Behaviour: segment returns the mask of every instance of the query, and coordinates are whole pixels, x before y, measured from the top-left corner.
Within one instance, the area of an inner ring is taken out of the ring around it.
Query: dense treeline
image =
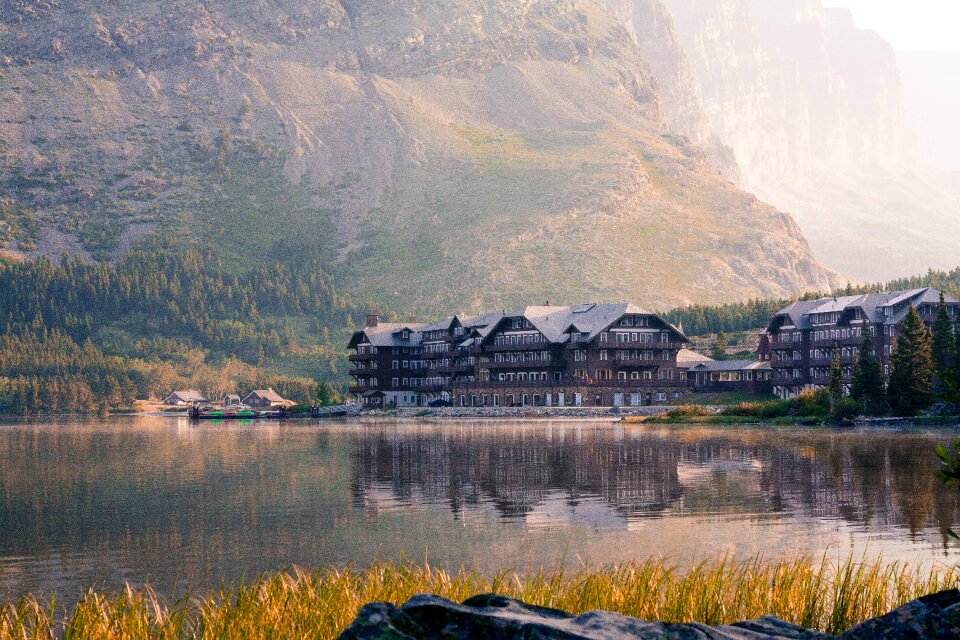
[[[223,393],[271,386],[294,401],[311,402],[331,395],[330,385],[320,383],[319,375],[286,375],[278,362],[329,361],[325,377],[337,380],[345,363],[335,362],[354,317],[363,312],[347,297],[338,295],[330,277],[315,260],[287,260],[267,263],[241,275],[229,273],[213,253],[197,249],[181,249],[160,242],[134,250],[115,264],[88,264],[66,257],[58,265],[45,261],[0,264],[0,327],[0,413],[21,413],[107,410],[130,406],[136,398],[162,398],[175,387],[198,387],[213,398]]]
[[[667,314],[667,318],[673,323],[678,325],[682,323],[685,334],[692,336],[699,336],[717,333],[728,333],[751,330],[766,326],[775,313],[793,301],[788,299],[779,300],[753,300],[743,303],[726,304],[718,306],[694,305],[673,310]],[[925,275],[899,279],[888,282],[856,286],[849,285],[833,293],[837,295],[856,295],[879,291],[905,290],[929,287],[940,289],[948,295],[960,298],[960,266],[950,271],[939,271],[931,270]],[[815,299],[826,294],[817,292],[804,295],[802,299]]]

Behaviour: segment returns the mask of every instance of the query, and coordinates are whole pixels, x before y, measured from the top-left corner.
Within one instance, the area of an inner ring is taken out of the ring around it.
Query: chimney
[[[379,325],[379,316],[375,314],[367,315],[367,319],[366,323],[367,327],[374,328]]]

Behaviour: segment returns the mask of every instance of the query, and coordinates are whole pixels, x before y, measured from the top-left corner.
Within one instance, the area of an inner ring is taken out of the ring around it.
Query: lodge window
[[[392,386],[395,387],[399,386],[399,378],[392,378]]]
[[[601,350],[600,353],[600,360],[603,361],[607,361],[608,359],[608,351],[606,350]]]

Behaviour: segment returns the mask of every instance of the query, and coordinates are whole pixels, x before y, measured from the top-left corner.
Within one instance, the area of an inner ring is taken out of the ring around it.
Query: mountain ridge
[[[725,181],[696,143],[670,130],[654,74],[618,19],[588,0],[471,3],[262,0],[242,5],[221,2],[31,3],[6,0],[0,4],[3,73],[0,178],[9,253],[52,255],[65,248],[98,259],[113,259],[141,235],[159,227],[221,249],[227,265],[255,262],[267,246],[314,254],[332,265],[344,287],[418,313],[440,309],[511,306],[533,300],[636,299],[655,306],[785,295],[829,287],[830,273],[819,265],[792,219]]]

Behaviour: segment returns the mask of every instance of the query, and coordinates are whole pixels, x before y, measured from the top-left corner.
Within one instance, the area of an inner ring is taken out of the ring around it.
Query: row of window
[[[650,326],[650,317],[644,316],[626,316],[620,321],[619,326],[626,327],[634,326],[639,327],[646,327]]]
[[[813,339],[818,341],[829,340],[837,340],[853,338],[859,338],[863,336],[862,327],[851,327],[821,330],[817,330],[813,332]],[[872,328],[868,328],[868,332],[872,333]]]
[[[655,342],[656,333],[623,332],[614,331],[601,333],[599,339],[601,343],[615,342],[620,343],[625,343],[638,342],[642,344]],[[669,332],[660,332],[660,343],[670,343],[670,336]],[[611,334],[613,337],[612,341],[610,338]]]
[[[509,362],[549,361],[552,359],[549,351],[539,351],[537,352],[510,352],[504,353],[498,352],[494,354],[493,361],[498,363]]]
[[[527,334],[520,334],[498,335],[494,337],[494,344],[501,346],[532,344],[543,344],[545,340],[541,333],[529,333]]]

